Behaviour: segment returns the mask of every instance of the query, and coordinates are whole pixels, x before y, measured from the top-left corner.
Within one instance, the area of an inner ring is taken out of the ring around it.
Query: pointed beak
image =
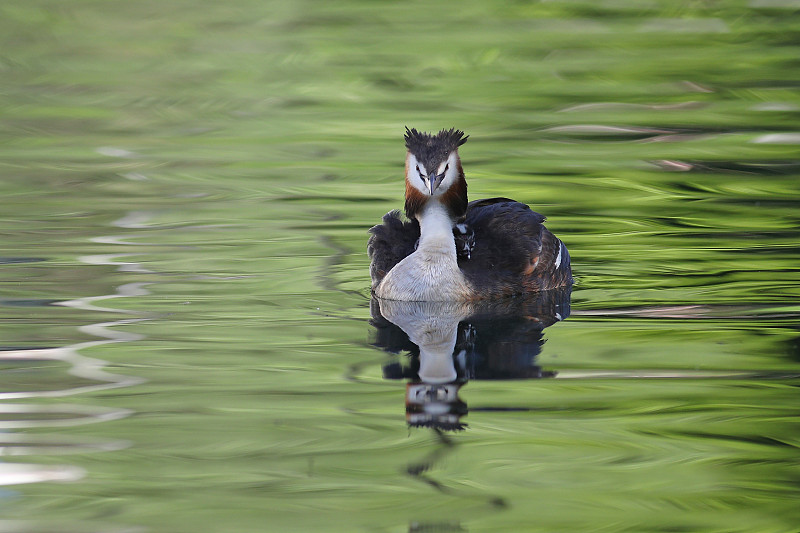
[[[433,195],[434,191],[437,189],[444,177],[444,173],[438,175],[434,172],[431,172],[428,177],[429,179],[430,190],[430,194]]]

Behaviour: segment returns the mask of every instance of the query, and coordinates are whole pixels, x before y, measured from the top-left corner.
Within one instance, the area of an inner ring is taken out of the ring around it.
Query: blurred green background
[[[793,0],[701,1],[381,2],[6,0],[0,7],[0,183],[2,194],[0,432],[3,531],[656,531],[795,532],[798,510],[798,429],[800,156],[800,4]],[[457,127],[471,135],[461,152],[472,198],[508,195],[549,216],[548,226],[569,246],[576,278],[572,317],[547,329],[539,364],[566,379],[469,383],[461,393],[470,408],[467,431],[447,436],[405,426],[402,384],[381,379],[387,356],[370,345],[367,231],[388,210],[402,207],[403,126],[427,130]]]

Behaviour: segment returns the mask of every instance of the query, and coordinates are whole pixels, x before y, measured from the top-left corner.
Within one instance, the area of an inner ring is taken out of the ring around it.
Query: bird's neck
[[[456,256],[455,242],[453,232],[453,221],[447,208],[435,199],[430,199],[417,214],[417,219],[420,225],[420,238],[417,251],[423,254],[443,254],[451,257],[455,260]]]
[[[473,295],[473,291],[460,269],[458,264],[453,230],[453,221],[447,208],[435,199],[430,199],[420,208],[415,217],[420,225],[420,237],[417,250],[407,256],[394,266],[386,275],[375,290],[375,295],[386,300],[438,302],[469,300]]]

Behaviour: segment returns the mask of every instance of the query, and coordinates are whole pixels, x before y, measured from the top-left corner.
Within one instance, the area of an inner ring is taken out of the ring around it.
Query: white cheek
[[[424,194],[429,194],[429,190],[424,183],[416,169],[419,167],[421,172],[425,172],[424,167],[417,160],[414,155],[408,153],[407,170],[406,179],[415,189]]]
[[[449,169],[445,174],[445,176],[440,187],[446,190],[454,183],[456,178],[456,174],[453,169]]]
[[[457,162],[454,157],[451,156],[448,160],[447,163],[448,166],[441,184],[439,187],[439,191],[443,193],[448,190],[451,185],[457,181],[458,177],[457,166]]]
[[[428,188],[423,185],[422,181],[418,178],[410,180],[412,187],[421,193],[425,195],[429,195],[430,193]]]

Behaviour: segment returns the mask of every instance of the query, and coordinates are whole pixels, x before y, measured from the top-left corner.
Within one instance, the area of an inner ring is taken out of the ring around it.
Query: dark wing
[[[510,295],[531,291],[544,290],[572,283],[569,256],[564,244],[543,226],[544,216],[531,210],[527,205],[505,198],[493,198],[471,202],[468,206],[465,223],[474,233],[474,246],[469,260],[460,259],[459,265],[466,276],[481,294]]]
[[[571,265],[570,256],[566,246],[548,230],[544,229],[542,237],[542,247],[538,264],[531,276],[532,278],[537,279],[542,289],[549,289],[571,285],[573,281],[571,270]]]
[[[420,236],[420,229],[417,220],[403,221],[399,210],[395,210],[384,215],[382,224],[373,227],[368,231],[372,234],[368,242],[368,255],[371,261],[370,270],[373,287],[377,285],[390,270],[399,262],[414,251]]]

